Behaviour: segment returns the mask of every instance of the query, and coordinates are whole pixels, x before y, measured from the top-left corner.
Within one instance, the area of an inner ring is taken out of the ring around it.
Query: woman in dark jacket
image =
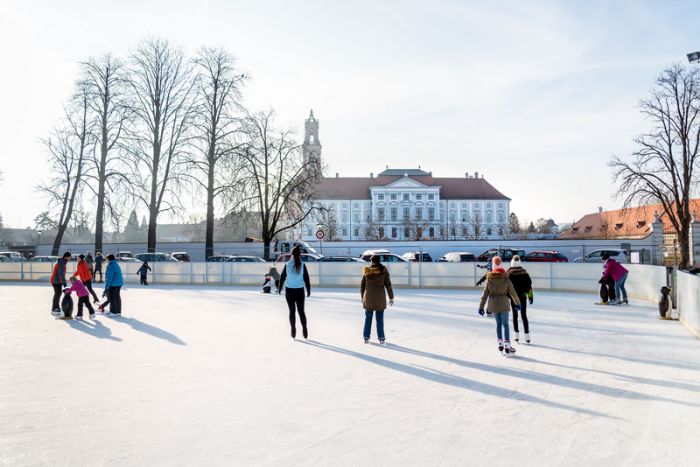
[[[531,305],[533,301],[532,281],[528,273],[523,267],[519,256],[515,255],[511,261],[511,266],[507,271],[507,275],[513,285],[521,305],[521,314],[524,330],[526,343],[530,343],[529,324],[526,312],[527,310],[527,300]],[[515,334],[515,341],[519,343],[518,311],[513,300],[511,300],[511,308],[513,312],[513,323]]]
[[[365,309],[365,321],[363,334],[365,343],[369,343],[373,313],[376,312],[377,332],[380,344],[384,344],[385,340],[384,325],[383,315],[386,308],[386,299],[385,290],[389,297],[389,305],[392,306],[394,301],[394,296],[389,273],[386,267],[381,264],[379,256],[373,255],[371,258],[371,265],[364,268],[361,283],[361,296],[363,308]]]

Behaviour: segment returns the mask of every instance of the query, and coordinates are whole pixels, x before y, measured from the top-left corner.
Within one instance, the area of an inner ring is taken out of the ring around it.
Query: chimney
[[[339,178],[339,173],[336,173],[336,178]]]
[[[469,178],[469,176],[468,172],[465,172],[465,178]]]
[[[603,210],[603,209],[602,207],[598,207],[598,213],[601,214],[602,214]]]
[[[479,176],[478,172],[475,172],[474,178],[477,178],[478,180]]]
[[[373,173],[370,173],[370,179],[372,179],[373,181],[374,176],[373,178]]]

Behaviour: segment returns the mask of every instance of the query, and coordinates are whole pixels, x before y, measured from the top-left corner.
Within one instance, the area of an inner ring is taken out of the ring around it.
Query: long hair
[[[299,245],[295,245],[292,249],[291,253],[294,260],[294,271],[298,273],[300,270],[302,265],[301,254],[301,249]]]

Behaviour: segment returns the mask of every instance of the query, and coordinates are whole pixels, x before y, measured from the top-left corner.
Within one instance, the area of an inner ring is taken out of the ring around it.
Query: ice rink
[[[374,328],[370,345],[362,343],[363,314],[356,289],[315,289],[307,302],[310,340],[291,340],[284,297],[260,294],[258,289],[172,286],[128,287],[123,291],[124,317],[56,321],[49,312],[52,290],[48,284],[0,283],[0,465],[49,465],[306,466],[621,465],[698,465],[700,461],[700,342],[676,322],[659,321],[654,303],[635,302],[624,308],[593,305],[594,295],[537,292],[529,313],[533,344],[517,345],[518,357],[505,358],[497,351],[494,320],[477,316],[478,291],[397,289],[395,306],[386,311],[387,346],[378,346]]]

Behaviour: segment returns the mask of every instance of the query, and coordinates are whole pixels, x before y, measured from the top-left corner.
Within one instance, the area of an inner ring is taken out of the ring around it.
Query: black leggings
[[[527,295],[517,295],[521,305],[521,313],[524,329],[524,331],[527,335],[529,332],[529,324],[526,311],[527,311]],[[514,332],[519,332],[518,323],[518,312],[515,308],[515,303],[511,300],[511,306],[513,314],[513,322]]]
[[[292,332],[296,333],[296,317],[295,308],[299,314],[301,323],[304,330],[307,328],[307,321],[304,309],[305,296],[304,292],[304,288],[285,288],[285,296],[289,310],[289,319]]]
[[[59,310],[60,310],[60,305],[59,303],[61,298],[64,285],[62,284],[52,284],[54,292],[54,295],[52,301],[52,311]]]
[[[94,310],[90,302],[89,297],[90,296],[86,296],[82,297],[78,297],[78,307],[77,316],[83,316],[83,306],[86,306],[91,316],[94,314]]]
[[[85,281],[85,285],[88,290],[94,299],[95,302],[99,302],[98,296],[97,295],[93,289],[92,286],[92,280],[87,280],[89,281]]]

